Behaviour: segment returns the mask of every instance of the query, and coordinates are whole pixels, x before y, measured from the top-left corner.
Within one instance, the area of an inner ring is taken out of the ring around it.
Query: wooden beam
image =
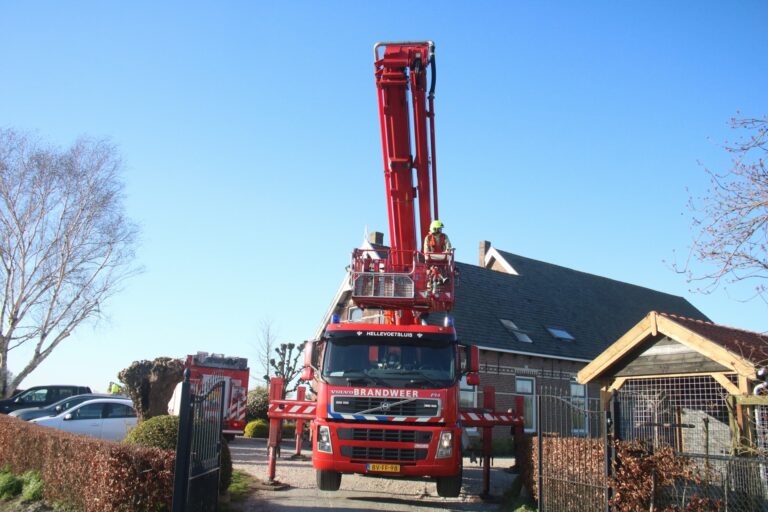
[[[619,389],[623,386],[627,379],[627,377],[617,377],[608,389],[609,392],[614,391]]]
[[[693,376],[712,376],[715,374],[710,371],[705,371],[701,372],[680,373],[664,374],[653,374],[647,375],[627,376],[626,379],[640,379],[663,378],[692,377]],[[735,372],[725,372],[721,375],[735,374]],[[614,379],[618,379],[621,377],[617,377]]]
[[[579,371],[577,375],[577,381],[581,384],[586,384],[601,375],[605,369],[610,366],[630,349],[639,343],[651,333],[650,313],[614,343],[607,348],[590,363]]]
[[[740,390],[738,386],[734,384],[727,378],[725,374],[721,373],[711,373],[712,377],[731,395],[740,395]]]

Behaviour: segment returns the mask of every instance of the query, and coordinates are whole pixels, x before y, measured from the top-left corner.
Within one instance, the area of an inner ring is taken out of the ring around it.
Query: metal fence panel
[[[218,492],[220,469],[221,439],[225,401],[225,379],[220,376],[208,376],[199,382],[190,382],[189,370],[185,370],[182,389],[174,482],[173,512],[216,512],[218,508]]]
[[[544,394],[537,396],[539,414],[537,420],[539,510],[550,512],[567,511],[596,511],[607,510],[609,497],[609,475],[611,452],[608,436],[608,412],[601,407],[599,400]]]

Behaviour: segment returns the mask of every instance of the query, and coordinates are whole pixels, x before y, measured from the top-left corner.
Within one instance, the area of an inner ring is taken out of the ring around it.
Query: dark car
[[[92,393],[87,393],[69,397],[47,406],[43,407],[19,409],[9,413],[9,416],[13,416],[23,420],[28,421],[33,419],[51,416],[56,416],[74,406],[86,401],[98,398],[108,398],[127,399],[129,398],[121,395]]]
[[[49,385],[47,386],[35,386],[4,400],[0,400],[0,413],[7,414],[15,410],[25,408],[42,407],[50,405],[63,399],[72,396],[87,393],[91,393],[91,388],[86,386],[60,385]]]

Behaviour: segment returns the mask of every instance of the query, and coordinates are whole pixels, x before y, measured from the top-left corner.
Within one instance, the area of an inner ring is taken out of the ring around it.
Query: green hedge
[[[264,438],[268,437],[270,428],[269,421],[264,419],[256,419],[256,420],[249,422],[244,429],[244,436],[251,438]],[[295,436],[295,423],[284,421],[283,425],[282,434],[283,439],[294,438]]]
[[[43,495],[48,502],[60,502],[85,512],[108,512],[119,510],[127,512],[170,509],[172,494],[175,454],[171,451],[133,446],[94,439],[39,426],[11,417],[0,415],[0,467],[6,467],[15,474],[21,474],[31,470],[39,471],[44,483]]]

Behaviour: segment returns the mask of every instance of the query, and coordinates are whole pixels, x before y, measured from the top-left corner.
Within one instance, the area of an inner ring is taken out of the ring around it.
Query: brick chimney
[[[374,231],[369,233],[369,242],[372,244],[383,246],[384,234],[381,232]]]
[[[491,247],[491,241],[482,240],[479,245],[479,267],[485,267],[485,257],[487,253]]]

